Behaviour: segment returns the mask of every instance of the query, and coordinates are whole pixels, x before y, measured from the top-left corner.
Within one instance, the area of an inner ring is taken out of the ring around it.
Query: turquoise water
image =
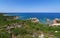
[[[20,18],[18,19],[23,19],[34,18],[36,17],[37,18],[42,22],[46,22],[46,20],[47,18],[51,20],[53,20],[55,18],[60,18],[60,13],[8,13],[8,15],[13,16],[19,16]]]

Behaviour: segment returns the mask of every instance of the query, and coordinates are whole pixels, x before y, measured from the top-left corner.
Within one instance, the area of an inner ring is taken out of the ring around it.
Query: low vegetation
[[[42,32],[44,34],[44,38],[50,38],[48,37],[55,38],[60,38],[60,26],[56,26],[52,27],[53,26],[48,26],[47,24],[37,23],[33,23],[32,21],[28,20],[5,20],[6,18],[2,15],[4,14],[1,15],[0,13],[0,38],[12,38],[12,35],[14,35],[14,37],[19,38],[40,38],[38,37]],[[14,24],[12,23],[22,24],[22,29],[21,27],[19,28],[12,28],[7,31],[7,26],[10,24]],[[36,36],[33,37],[34,34]],[[36,33],[37,34],[35,34],[35,33]]]

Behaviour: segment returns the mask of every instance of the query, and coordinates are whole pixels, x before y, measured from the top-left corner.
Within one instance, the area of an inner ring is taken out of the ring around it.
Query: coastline
[[[60,18],[60,13],[6,13],[7,15],[12,16],[19,16],[19,19],[23,19],[24,21],[24,19],[35,18],[35,17],[39,19],[42,23],[46,23],[46,19],[48,19],[52,20],[56,18]]]

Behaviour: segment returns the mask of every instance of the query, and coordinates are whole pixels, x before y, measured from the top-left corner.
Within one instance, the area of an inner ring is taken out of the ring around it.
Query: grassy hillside
[[[31,22],[30,20],[5,20],[5,17],[3,15],[0,15],[0,38],[11,38],[11,34],[13,34],[16,38],[38,38],[39,35],[42,33],[44,34],[44,38],[49,38],[49,37],[52,37],[52,38],[60,38],[60,26],[54,26],[54,27],[49,26],[45,24],[41,24],[41,23],[33,23],[33,22]],[[14,24],[17,23],[17,24],[21,24],[23,26],[19,28],[17,27],[17,28],[12,28],[10,30],[11,33],[9,33],[9,31],[7,31],[6,27],[10,24],[13,24],[14,23]],[[32,36],[35,34],[35,37]],[[36,33],[36,34],[35,33]]]

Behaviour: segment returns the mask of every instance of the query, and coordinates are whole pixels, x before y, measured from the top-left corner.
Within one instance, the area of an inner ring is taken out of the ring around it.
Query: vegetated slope
[[[48,38],[50,37],[55,38],[60,38],[60,26],[56,26],[52,27],[45,24],[39,23],[33,23],[32,21],[28,20],[7,20],[5,19],[7,18],[2,15],[0,15],[0,38],[11,38],[12,37],[11,34],[13,34],[15,37],[20,38],[35,38],[33,36],[34,34],[36,38],[38,38],[38,37],[42,32],[45,36],[43,37]],[[21,24],[23,26],[21,27],[17,28],[19,27],[13,28],[12,28],[9,30],[11,31],[7,31],[7,25],[8,27],[10,23],[10,26],[12,24],[16,24],[14,23]],[[10,32],[12,33],[8,33]],[[56,31],[56,32],[55,33],[55,31]],[[36,34],[35,35],[35,33],[36,33]]]

